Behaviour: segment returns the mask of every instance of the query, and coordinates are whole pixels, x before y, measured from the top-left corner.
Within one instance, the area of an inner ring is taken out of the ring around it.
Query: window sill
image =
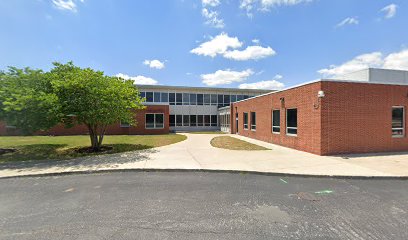
[[[272,132],[272,134],[280,135],[280,132]]]
[[[292,134],[286,133],[286,136],[293,137],[297,137],[299,135],[295,134]]]

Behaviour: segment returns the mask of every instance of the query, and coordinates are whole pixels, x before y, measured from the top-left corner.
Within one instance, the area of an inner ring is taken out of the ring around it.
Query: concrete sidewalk
[[[266,147],[272,150],[260,151],[238,151],[214,148],[210,144],[210,140],[219,135],[211,134],[185,134],[188,138],[183,142],[148,150],[108,155],[104,155],[60,161],[54,161],[13,163],[0,165],[0,177],[6,177],[24,175],[31,175],[64,172],[89,171],[123,169],[183,169],[206,170],[226,170],[292,174],[331,176],[397,177],[408,176],[408,153],[375,155],[323,156],[319,156],[235,135],[228,135]]]

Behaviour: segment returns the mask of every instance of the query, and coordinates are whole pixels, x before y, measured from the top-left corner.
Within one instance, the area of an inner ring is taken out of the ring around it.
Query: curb
[[[316,178],[339,179],[366,180],[408,180],[408,176],[350,176],[328,175],[320,175],[298,174],[287,173],[269,172],[250,171],[234,170],[225,170],[203,169],[140,169],[110,169],[94,170],[72,171],[62,172],[48,173],[32,174],[12,176],[0,177],[0,179],[22,178],[37,177],[46,177],[57,176],[74,175],[97,174],[112,173],[129,172],[133,172],[137,173],[142,172],[176,172],[185,173],[183,172],[192,173],[218,173],[241,174],[247,174],[265,176],[295,177],[306,178]]]

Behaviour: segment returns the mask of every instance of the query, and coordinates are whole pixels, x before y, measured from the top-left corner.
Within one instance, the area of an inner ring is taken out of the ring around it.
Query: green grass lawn
[[[270,149],[254,144],[229,136],[217,136],[219,137],[214,137],[210,142],[213,147],[222,148],[232,150],[250,150],[248,151],[255,150],[270,150]]]
[[[56,159],[66,159],[88,155],[91,155],[88,153],[78,153],[76,149],[90,146],[90,138],[86,135],[79,136],[32,136],[0,137],[0,148],[13,148],[17,150],[16,152],[4,154],[0,155],[0,163],[3,162],[31,160]],[[90,154],[107,154],[130,151],[147,149],[171,144],[179,142],[186,139],[185,135],[173,134],[168,134],[166,135],[117,135],[105,136],[103,143],[104,146],[111,146],[112,150],[105,152]]]

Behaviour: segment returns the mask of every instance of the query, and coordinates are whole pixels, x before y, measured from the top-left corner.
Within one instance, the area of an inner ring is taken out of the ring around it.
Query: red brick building
[[[377,69],[369,69],[369,79],[365,81],[323,80],[305,84],[285,90],[270,93],[231,104],[231,132],[241,135],[320,155],[330,155],[344,153],[358,153],[404,151],[408,151],[408,140],[406,134],[406,108],[408,104],[408,72],[400,71],[381,70],[381,74],[388,73],[380,81],[376,81],[377,73],[372,71],[380,71]]]

